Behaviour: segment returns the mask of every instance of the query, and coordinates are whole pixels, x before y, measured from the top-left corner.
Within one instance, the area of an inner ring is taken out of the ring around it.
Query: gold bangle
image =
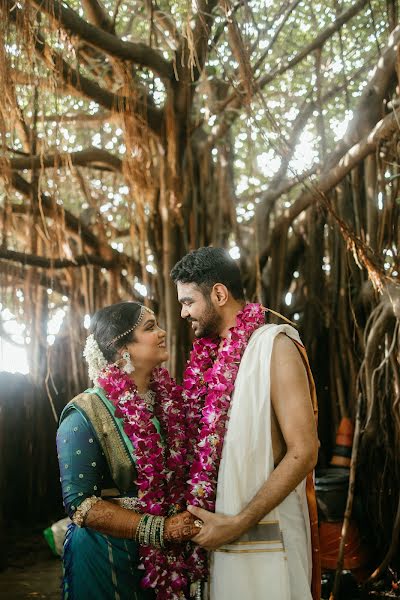
[[[74,514],[71,518],[72,522],[80,528],[84,526],[84,522],[88,513],[91,509],[101,498],[97,496],[92,496],[85,499],[76,510]]]
[[[135,535],[135,540],[140,544],[141,533],[143,524],[147,519],[147,514],[143,514],[140,519],[137,525],[137,527]]]

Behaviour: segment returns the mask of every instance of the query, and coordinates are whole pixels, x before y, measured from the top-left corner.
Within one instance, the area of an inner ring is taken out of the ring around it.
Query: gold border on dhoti
[[[238,549],[224,548],[220,548],[214,551],[214,552],[235,553],[261,553],[280,552],[284,552],[284,549],[282,545],[281,547],[275,548],[268,548],[246,549]]]
[[[279,552],[284,551],[284,546],[282,533],[279,525],[279,521],[276,520],[272,521],[262,521],[251,528],[237,540],[218,548],[215,552],[245,553],[268,552]],[[275,544],[275,548],[270,547]],[[239,550],[238,546],[243,546]]]

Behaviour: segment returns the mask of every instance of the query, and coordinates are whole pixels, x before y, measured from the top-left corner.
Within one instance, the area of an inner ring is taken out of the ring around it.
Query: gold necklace
[[[154,391],[150,389],[144,394],[139,394],[138,392],[138,396],[143,400],[147,407],[149,411],[153,412],[154,410],[155,397],[156,395]]]

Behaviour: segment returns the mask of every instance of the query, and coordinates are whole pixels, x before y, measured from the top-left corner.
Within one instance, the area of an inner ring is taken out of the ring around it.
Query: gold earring
[[[124,358],[125,363],[122,369],[125,373],[129,374],[135,371],[135,368],[132,362],[131,357],[128,351],[124,351],[122,355],[123,360]]]

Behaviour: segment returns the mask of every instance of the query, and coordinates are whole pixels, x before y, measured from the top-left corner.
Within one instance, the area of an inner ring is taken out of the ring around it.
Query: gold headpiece
[[[107,347],[109,347],[113,344],[120,339],[124,337],[128,334],[134,331],[140,324],[143,319],[144,315],[146,311],[152,314],[154,314],[154,312],[146,306],[142,305],[141,307],[139,316],[135,324],[130,328],[121,334],[120,334],[111,340],[107,345]]]

